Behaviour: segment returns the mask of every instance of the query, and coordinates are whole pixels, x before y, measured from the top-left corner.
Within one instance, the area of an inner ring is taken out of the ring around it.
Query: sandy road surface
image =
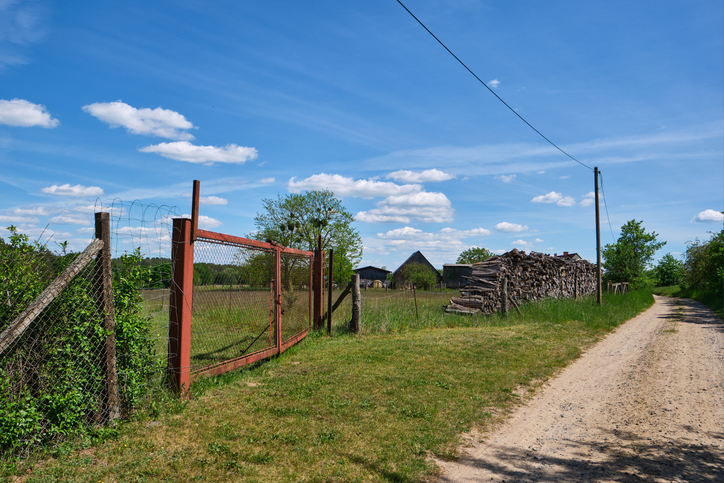
[[[639,316],[627,322],[592,348],[513,413],[508,421],[492,432],[476,439],[458,462],[441,462],[442,472],[441,482],[476,482],[481,481],[532,482],[615,481],[638,482],[724,482],[724,323],[701,304],[688,300],[657,297],[655,305]]]

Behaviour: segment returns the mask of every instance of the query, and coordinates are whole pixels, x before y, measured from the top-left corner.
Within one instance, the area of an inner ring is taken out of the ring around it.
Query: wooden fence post
[[[359,284],[359,274],[355,274],[351,276],[352,290],[352,294],[353,298],[352,303],[352,317],[350,323],[350,332],[357,334],[360,330],[361,308],[361,294]]]
[[[120,418],[120,402],[118,391],[116,364],[116,344],[111,265],[110,222],[109,213],[95,213],[95,237],[103,241],[103,247],[97,256],[94,271],[94,288],[96,292],[96,299],[99,307],[103,314],[104,322],[104,327],[106,331],[105,348],[105,397],[103,415],[107,420],[114,420]]]
[[[333,311],[332,309],[333,287],[334,260],[334,250],[329,248],[329,260],[328,283],[328,293],[327,316],[327,334],[331,336],[332,316]]]
[[[508,302],[507,277],[504,276],[502,279],[501,296],[501,313],[503,317],[507,317],[508,307]]]
[[[168,377],[173,386],[184,394],[188,391],[190,380],[190,352],[191,322],[193,299],[193,265],[194,255],[193,246],[190,242],[191,220],[176,217],[173,221],[172,255],[173,273],[170,294],[168,351]]]

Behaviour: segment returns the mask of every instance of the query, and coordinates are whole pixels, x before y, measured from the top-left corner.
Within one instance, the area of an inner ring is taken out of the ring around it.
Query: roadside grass
[[[677,285],[672,286],[662,287],[657,287],[652,290],[654,294],[672,297],[688,298],[696,300],[702,303],[721,317],[724,318],[724,295],[722,292],[706,291],[699,291],[683,288]]]
[[[465,434],[486,429],[498,422],[530,392],[560,370],[605,333],[654,303],[650,293],[634,292],[626,295],[606,296],[600,308],[591,296],[578,301],[547,301],[526,305],[506,318],[496,315],[489,317],[441,316],[441,296],[423,295],[425,309],[418,296],[418,316],[405,304],[387,306],[386,318],[375,324],[375,317],[381,317],[383,302],[378,301],[376,309],[369,299],[363,306],[363,336],[345,335],[345,320],[341,316],[332,338],[315,333],[277,358],[239,371],[199,381],[191,387],[191,400],[183,403],[171,398],[161,402],[149,413],[138,414],[95,445],[69,443],[22,462],[5,462],[0,473],[6,480],[29,482],[91,481],[139,482],[144,481],[313,481],[382,481],[405,482],[430,480],[437,472],[431,457],[455,459]]]

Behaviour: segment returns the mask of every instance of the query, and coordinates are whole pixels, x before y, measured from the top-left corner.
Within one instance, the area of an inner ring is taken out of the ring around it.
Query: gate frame
[[[313,301],[323,297],[323,285],[319,279],[324,275],[311,269],[319,263],[315,257],[316,253],[282,246],[273,242],[269,243],[205,230],[197,228],[194,220],[183,218],[173,219],[172,261],[173,265],[173,279],[171,285],[169,321],[168,358],[168,374],[170,383],[185,396],[191,383],[198,378],[209,375],[218,375],[281,353],[304,338],[310,332],[308,327],[285,341],[282,340],[281,323],[282,298],[281,291],[281,254],[288,254],[310,258],[310,289],[309,308],[310,324],[317,325],[316,314],[312,314],[313,308]],[[273,292],[275,343],[272,347],[192,371],[190,362],[191,342],[191,326],[193,295],[193,274],[194,252],[193,242],[198,239],[214,243],[251,247],[275,252],[275,272]],[[194,199],[199,195],[195,188]],[[317,293],[317,287],[321,288],[321,293]]]

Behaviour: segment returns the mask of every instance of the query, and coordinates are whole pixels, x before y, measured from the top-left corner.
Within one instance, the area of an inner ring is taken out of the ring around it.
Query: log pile
[[[538,300],[544,298],[562,298],[579,297],[596,291],[596,265],[584,260],[571,260],[534,252],[528,254],[514,249],[510,252],[474,264],[465,287],[460,290],[460,296],[451,298],[450,305],[445,306],[445,313],[478,314],[489,314],[501,310],[504,301],[512,305],[517,309],[521,302]]]

